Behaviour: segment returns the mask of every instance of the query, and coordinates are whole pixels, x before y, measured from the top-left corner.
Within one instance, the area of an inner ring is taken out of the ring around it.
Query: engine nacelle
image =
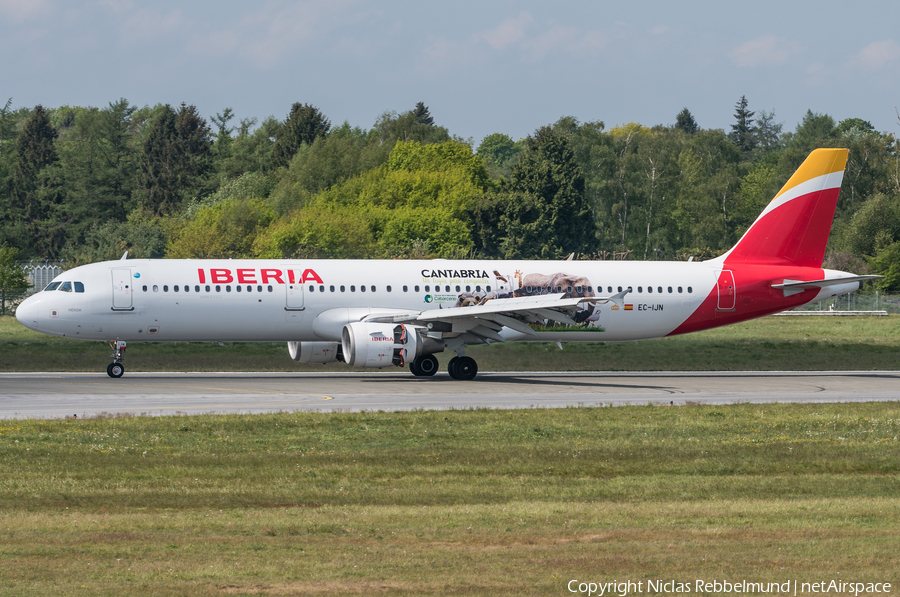
[[[426,328],[397,324],[355,322],[345,325],[342,331],[342,352],[345,360],[350,366],[380,368],[392,365],[403,367],[410,361],[421,355],[444,351],[444,341],[426,336]]]
[[[337,360],[341,360],[341,344],[336,342],[288,342],[288,347],[291,358],[295,361],[310,364],[322,364],[332,362]]]

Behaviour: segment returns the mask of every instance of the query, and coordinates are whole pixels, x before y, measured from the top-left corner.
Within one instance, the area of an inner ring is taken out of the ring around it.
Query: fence
[[[26,292],[26,296],[42,290],[48,284],[57,276],[65,270],[63,262],[46,260],[44,261],[26,261],[20,262],[27,272],[28,277],[30,284],[29,290]]]
[[[900,295],[883,293],[879,291],[866,289],[866,294],[856,292],[835,297],[794,309],[794,311],[886,311],[890,313],[900,313]]]

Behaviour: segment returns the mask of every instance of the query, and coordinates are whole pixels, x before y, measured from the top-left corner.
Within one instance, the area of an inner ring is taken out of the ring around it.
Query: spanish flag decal
[[[628,311],[632,311],[633,309],[633,304],[625,304],[624,306],[624,310]]]

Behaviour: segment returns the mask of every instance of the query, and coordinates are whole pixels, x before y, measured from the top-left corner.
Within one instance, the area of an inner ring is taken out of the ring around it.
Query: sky
[[[808,110],[831,115],[837,121],[853,117],[870,121],[877,130],[900,134],[896,108],[900,103],[900,2],[876,0],[862,2],[708,1],[477,1],[433,2],[349,0],[308,1],[168,0],[0,0],[0,104],[12,97],[14,107],[75,105],[103,107],[122,97],[137,105],[193,103],[206,118],[231,107],[240,118],[286,117],[293,102],[314,104],[333,122],[368,128],[386,111],[403,112],[424,101],[437,124],[477,145],[483,137],[500,131],[517,140],[565,115],[612,126],[629,122],[651,125],[674,123],[679,110],[687,106],[701,127],[730,130],[737,101],[745,95],[751,110],[773,110],[786,131],[793,130]]]

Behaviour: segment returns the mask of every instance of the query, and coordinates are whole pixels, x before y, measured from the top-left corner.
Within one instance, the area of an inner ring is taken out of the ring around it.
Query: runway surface
[[[616,406],[630,404],[725,404],[744,403],[889,401],[900,400],[900,371],[878,372],[614,372],[520,372],[482,373],[473,381],[454,381],[444,372],[432,378],[417,378],[405,372],[339,373],[130,373],[117,381],[99,373],[0,373],[0,418],[33,418],[90,417],[105,414],[164,415],[210,413],[255,413],[298,410],[331,411],[491,408],[511,408],[589,406]]]

